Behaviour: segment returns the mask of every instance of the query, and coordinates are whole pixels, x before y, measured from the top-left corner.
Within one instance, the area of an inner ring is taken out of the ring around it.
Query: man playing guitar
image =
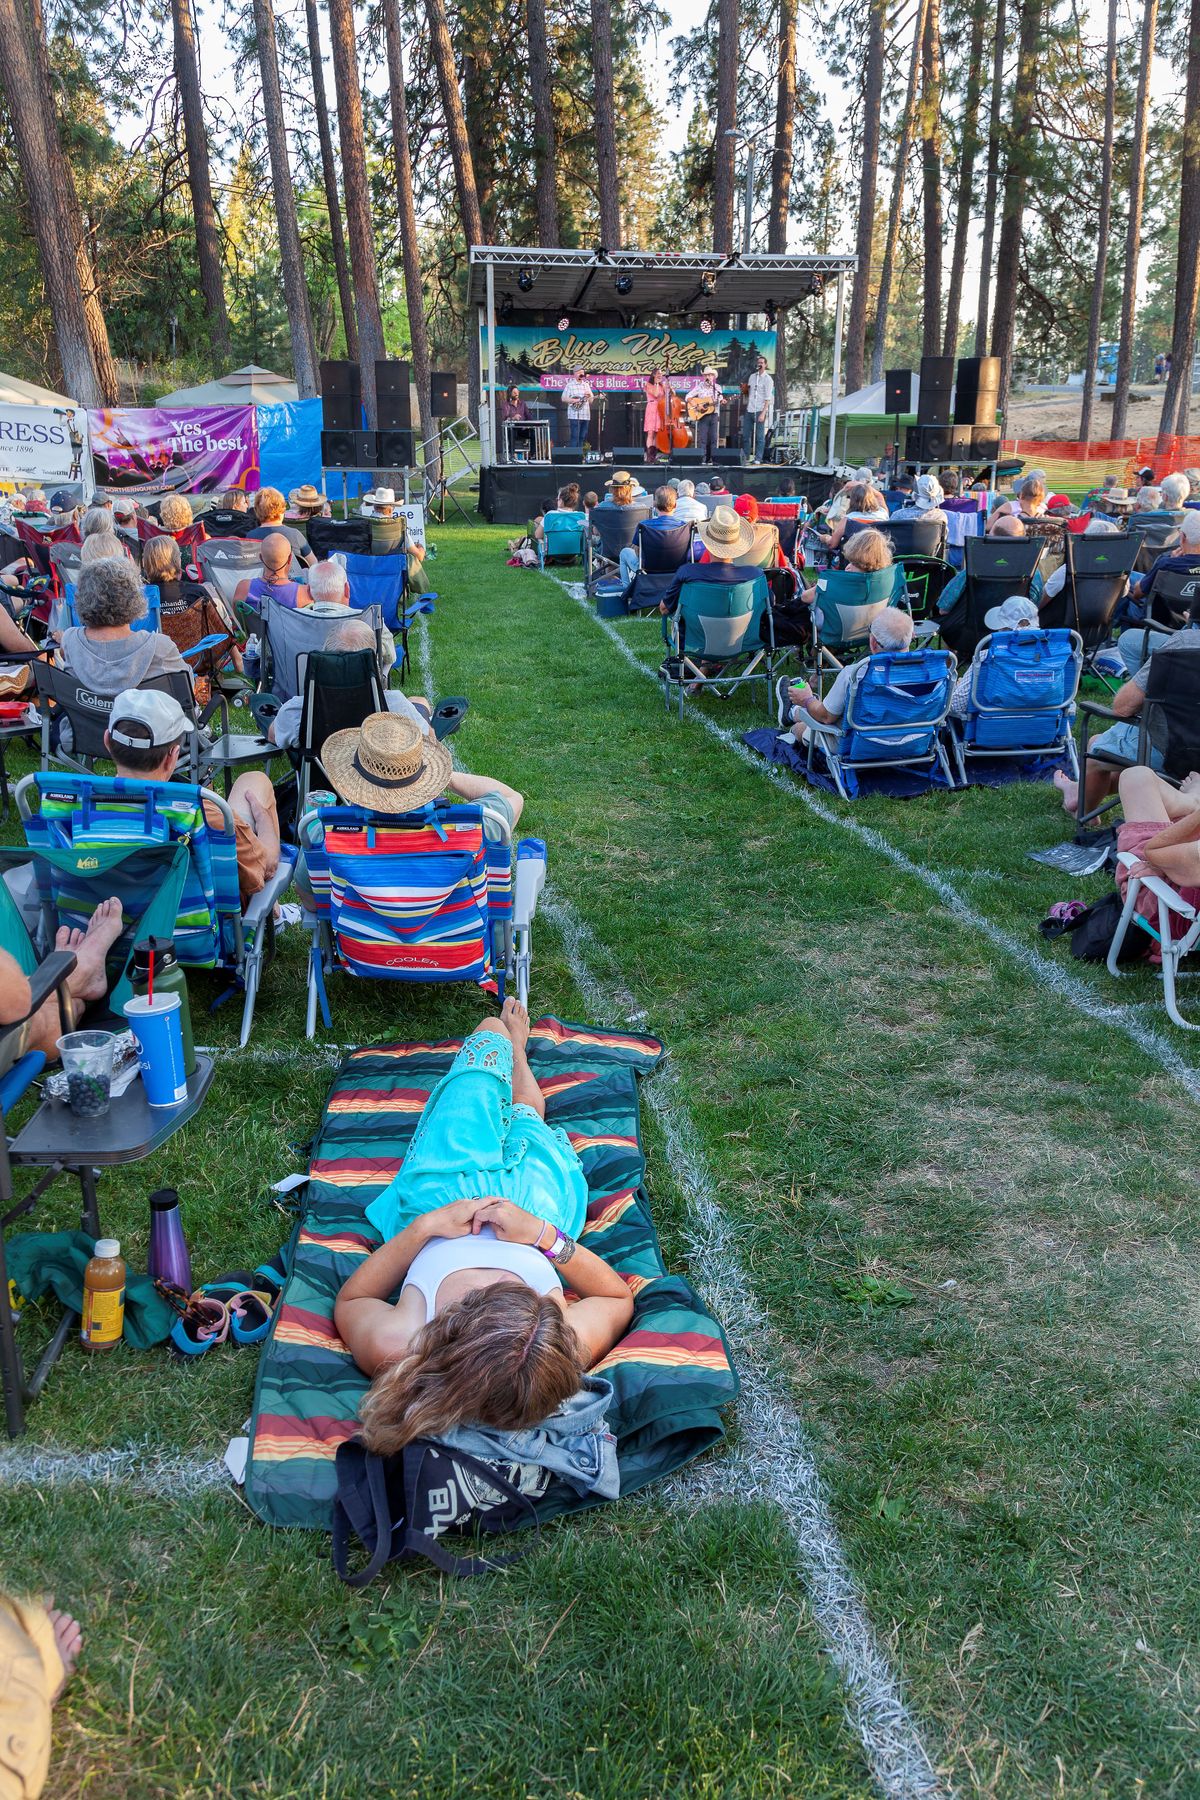
[[[696,442],[703,454],[703,461],[712,462],[719,439],[719,412],[721,397],[717,369],[710,365],[703,368],[700,379],[689,391],[686,397],[687,420],[696,426]]]

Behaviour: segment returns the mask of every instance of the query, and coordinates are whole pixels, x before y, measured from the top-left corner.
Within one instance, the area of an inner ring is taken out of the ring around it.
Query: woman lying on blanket
[[[484,1018],[428,1099],[399,1174],[366,1211],[385,1241],[341,1288],[335,1307],[336,1328],[361,1369],[375,1380],[359,1407],[363,1439],[376,1453],[393,1454],[410,1441],[470,1422],[510,1431],[537,1425],[577,1391],[583,1374],[620,1339],[633,1316],[633,1299],[625,1283],[602,1259],[575,1242],[584,1222],[588,1188],[577,1155],[562,1130],[546,1124],[544,1100],[526,1058],[529,1016],[518,1002],[507,1000],[499,1020]],[[567,1308],[560,1272],[579,1299]]]

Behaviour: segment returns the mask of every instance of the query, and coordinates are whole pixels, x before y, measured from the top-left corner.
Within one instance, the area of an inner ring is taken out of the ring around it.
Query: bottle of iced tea
[[[92,1258],[85,1269],[81,1337],[82,1346],[89,1351],[107,1351],[114,1347],[122,1337],[126,1278],[126,1264],[120,1253],[119,1240],[103,1238],[96,1241]]]

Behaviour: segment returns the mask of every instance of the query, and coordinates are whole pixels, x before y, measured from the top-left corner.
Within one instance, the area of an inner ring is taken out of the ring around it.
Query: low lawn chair
[[[680,568],[692,559],[693,527],[689,521],[680,521],[666,526],[639,526],[633,541],[639,556],[639,569],[623,596],[626,611],[647,611],[656,607]]]
[[[978,645],[989,632],[984,621],[986,612],[1011,595],[1028,595],[1043,555],[1043,544],[1039,541],[1008,538],[968,537],[964,543],[966,578],[963,594],[953,608],[941,618],[941,636],[963,662],[969,661]]]
[[[825,668],[839,670],[847,659],[856,652],[868,649],[871,622],[880,611],[905,599],[907,590],[902,567],[894,564],[887,568],[867,574],[860,571],[828,569],[818,575],[815,595],[812,605],[813,651],[818,682]]]
[[[1189,772],[1200,769],[1200,630],[1191,631],[1195,645],[1185,653],[1173,649],[1168,656],[1151,655],[1145,700],[1138,718],[1135,752],[1132,757],[1092,751],[1087,743],[1087,726],[1091,717],[1124,724],[1111,709],[1085,698],[1080,700],[1082,755],[1076,821],[1077,831],[1119,803],[1116,794],[1105,797],[1096,808],[1087,809],[1084,796],[1089,762],[1098,762],[1113,770],[1150,764],[1152,749],[1160,753],[1162,775],[1177,786]]]
[[[698,683],[724,697],[745,683],[762,683],[769,708],[777,661],[767,580],[760,570],[752,580],[724,584],[684,581],[675,614],[663,617],[662,633],[669,650],[659,670],[668,711],[676,690],[681,720],[686,687]]]
[[[545,845],[538,839],[524,839],[514,848],[510,835],[499,843],[486,837],[482,805],[439,802],[408,815],[380,815],[348,806],[309,808],[300,821],[300,839],[314,901],[306,1018],[306,1036],[314,1037],[318,1006],[326,1029],[333,1028],[326,981],[334,970],[369,979],[425,984],[470,981],[503,999],[506,983],[515,982],[518,999],[528,1004],[532,922],[545,871]]]
[[[1119,966],[1121,951],[1130,929],[1142,931],[1158,946],[1166,1010],[1173,1023],[1185,1031],[1200,1030],[1200,1023],[1191,1023],[1183,1017],[1178,1004],[1177,985],[1183,960],[1200,944],[1200,912],[1163,877],[1129,875],[1122,913],[1108,952],[1107,971],[1117,979],[1130,971]],[[1128,851],[1118,853],[1118,862],[1129,872],[1141,859]],[[1148,896],[1152,902],[1153,919],[1140,910],[1138,902]]]
[[[584,560],[587,529],[587,514],[582,510],[562,510],[555,508],[542,515],[543,536],[538,542],[539,564],[544,567],[547,563],[571,563]]]
[[[949,788],[955,785],[942,737],[956,676],[955,658],[949,651],[924,649],[916,651],[873,653],[863,676],[852,686],[845,713],[837,726],[810,725],[807,745],[809,770],[814,770],[817,752],[822,754],[840,797],[849,800],[857,789],[856,772],[895,768],[939,770]]]
[[[296,852],[285,844],[277,871],[243,909],[239,893],[235,821],[226,801],[198,784],[150,782],[120,777],[40,773],[25,777],[15,789],[28,849],[37,855],[37,924],[30,936],[43,954],[61,924],[84,929],[98,902],[116,892],[130,923],[115,947],[110,969],[124,970],[135,939],[152,933],[172,936],[181,967],[228,970],[235,981],[213,1004],[218,1005],[239,988],[245,992],[239,1045],[248,1042],[263,965],[274,953],[274,908],[292,880]],[[220,830],[209,823],[204,806],[206,801],[222,816]]]
[[[1126,592],[1138,549],[1137,539],[1130,535],[1087,538],[1069,533],[1064,538],[1065,581],[1061,594],[1042,609],[1041,617],[1048,627],[1066,627],[1080,636],[1086,669],[1093,674],[1095,658],[1111,638],[1113,617]]]
[[[343,520],[314,517],[307,522],[307,535],[309,547],[319,560],[325,560],[337,553],[358,556],[370,556],[372,547],[370,520],[359,518]]]
[[[384,622],[391,631],[399,630],[407,592],[407,556],[401,553],[385,556],[347,554],[343,559],[349,587],[351,606],[361,611],[377,607]]]
[[[1083,663],[1083,650],[1079,634],[1062,629],[998,632],[983,640],[973,665],[967,714],[949,719],[952,746],[960,782],[966,786],[966,763],[970,758],[1067,756],[1073,779],[1078,779],[1079,767],[1073,732],[1076,699]]]

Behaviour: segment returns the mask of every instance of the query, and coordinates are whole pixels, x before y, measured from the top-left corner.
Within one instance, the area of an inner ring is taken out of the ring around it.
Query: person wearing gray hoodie
[[[173,641],[160,631],[133,631],[133,623],[147,614],[146,598],[136,569],[126,558],[94,562],[81,570],[74,602],[81,624],[63,631],[59,661],[80,683],[98,695],[113,696],[158,675],[187,670],[186,665]]]

